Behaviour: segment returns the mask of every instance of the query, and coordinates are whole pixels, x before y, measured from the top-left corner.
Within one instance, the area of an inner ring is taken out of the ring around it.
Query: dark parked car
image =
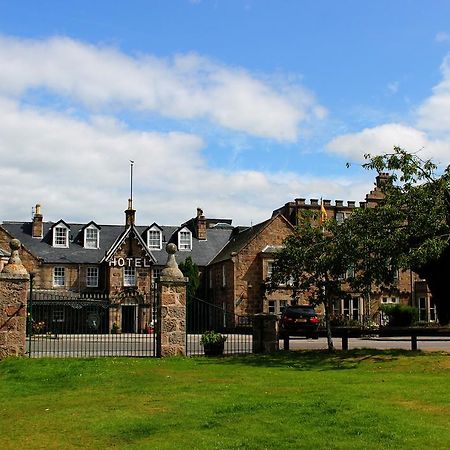
[[[279,323],[279,328],[278,333],[280,338],[282,339],[289,336],[305,336],[308,338],[318,339],[319,318],[313,307],[308,305],[296,305],[294,306],[287,306],[283,311]]]

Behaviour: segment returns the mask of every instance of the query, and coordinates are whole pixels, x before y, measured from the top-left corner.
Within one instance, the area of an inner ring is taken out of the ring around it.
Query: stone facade
[[[276,292],[269,295],[266,291],[266,281],[268,274],[268,263],[273,260],[274,256],[272,252],[265,250],[269,247],[280,247],[285,239],[293,232],[293,227],[282,215],[278,215],[262,224],[255,225],[254,232],[250,229],[244,231],[248,234],[241,246],[236,251],[232,251],[221,259],[219,254],[219,261],[213,261],[209,269],[211,273],[210,278],[210,299],[219,306],[225,306],[227,310],[238,315],[244,315],[268,312],[269,301],[288,301],[291,297],[291,289],[282,287]]]
[[[186,279],[175,279],[170,276],[161,276],[159,284],[160,310],[160,333],[161,345],[160,356],[162,357],[182,355],[186,354]]]
[[[188,279],[184,277],[177,264],[175,258],[175,254],[178,248],[173,244],[169,243],[166,248],[168,255],[167,263],[161,274],[159,281],[159,304],[158,319],[159,328],[158,332],[159,340],[158,346],[159,348],[158,352],[161,357],[184,355],[186,354],[186,286]]]
[[[253,316],[253,334],[252,347],[253,353],[270,353],[275,352],[278,348],[277,325],[277,318],[275,315],[267,314],[257,314]]]
[[[11,248],[12,252],[8,264],[5,265],[0,275],[0,358],[11,356],[24,356],[26,349],[26,344],[27,298],[29,286],[29,276],[22,264],[18,255],[18,250],[20,247],[20,242],[16,240],[11,242]]]

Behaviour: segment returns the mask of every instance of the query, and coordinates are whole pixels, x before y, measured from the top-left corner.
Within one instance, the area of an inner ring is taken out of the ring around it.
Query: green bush
[[[225,336],[220,333],[213,331],[206,331],[201,337],[200,341],[202,345],[212,345],[224,343],[227,339],[227,336]]]
[[[417,308],[411,306],[400,304],[390,304],[386,305],[381,305],[380,309],[388,318],[388,326],[394,327],[405,326],[410,326],[417,322],[418,318],[418,312]]]

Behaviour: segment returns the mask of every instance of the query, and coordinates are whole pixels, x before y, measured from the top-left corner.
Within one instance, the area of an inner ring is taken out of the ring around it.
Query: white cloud
[[[248,170],[231,172],[208,167],[202,155],[204,143],[198,136],[185,133],[162,133],[133,131],[110,117],[95,117],[86,123],[70,116],[35,108],[18,107],[14,101],[0,98],[0,149],[2,192],[0,216],[3,220],[25,220],[30,217],[31,207],[37,203],[42,203],[45,220],[94,221],[101,223],[122,223],[124,219],[123,211],[126,207],[129,184],[129,159],[134,159],[135,201],[138,223],[144,225],[156,221],[162,224],[178,224],[194,215],[197,206],[202,207],[208,217],[231,217],[235,224],[255,223],[269,217],[272,210],[298,196],[313,197],[324,196],[361,199],[366,191],[359,180],[341,180],[302,176],[292,173],[266,173]]]
[[[450,60],[448,55],[444,60],[441,66],[441,70],[443,78],[441,82],[433,88],[433,94],[417,109],[418,120],[417,125],[419,127],[432,132],[443,132],[450,133]]]
[[[364,153],[379,154],[389,152],[397,145],[411,152],[420,151],[423,158],[430,158],[442,164],[450,164],[450,57],[446,56],[441,66],[442,81],[434,87],[432,95],[428,98],[414,111],[416,119],[415,123],[411,124],[389,123],[365,129],[361,131],[338,136],[333,139],[327,144],[327,148],[330,152],[341,155],[356,161],[362,161]]]
[[[367,128],[357,133],[352,133],[339,136],[333,139],[327,146],[330,151],[347,157],[357,161],[361,161],[365,153],[378,154],[388,152],[396,145],[414,151],[421,149],[427,145],[427,141],[425,133],[401,124],[386,124],[377,127]]]
[[[45,89],[54,94],[74,99],[94,110],[101,111],[115,107],[159,114],[164,117],[179,119],[207,119],[221,127],[279,141],[297,141],[300,123],[310,118],[323,118],[325,109],[316,102],[313,95],[300,86],[293,86],[286,81],[283,86],[277,86],[259,78],[243,69],[230,67],[193,54],[181,55],[168,59],[147,55],[130,56],[114,48],[84,44],[71,39],[59,37],[42,40],[29,40],[0,37],[0,94],[11,96],[25,95],[30,89]]]
[[[392,94],[396,94],[398,92],[399,88],[399,82],[397,81],[393,81],[395,82],[390,82],[387,87],[390,93]]]
[[[450,41],[450,33],[446,32],[440,32],[436,34],[435,38],[436,42],[445,42]]]

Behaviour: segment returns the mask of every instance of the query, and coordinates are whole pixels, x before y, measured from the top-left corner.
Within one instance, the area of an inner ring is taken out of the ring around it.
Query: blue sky
[[[372,188],[374,175],[359,168],[364,153],[381,153],[398,145],[444,164],[450,163],[450,5],[449,1],[337,1],[202,0],[105,2],[0,1],[0,174],[5,195],[0,204],[0,219],[28,219],[33,205],[41,202],[45,218],[120,223],[128,194],[128,160],[135,160],[135,203],[139,223],[179,224],[193,215],[199,205],[208,217],[231,217],[235,224],[251,224],[269,217],[272,210],[296,197],[359,200]],[[347,170],[347,160],[355,163]]]

